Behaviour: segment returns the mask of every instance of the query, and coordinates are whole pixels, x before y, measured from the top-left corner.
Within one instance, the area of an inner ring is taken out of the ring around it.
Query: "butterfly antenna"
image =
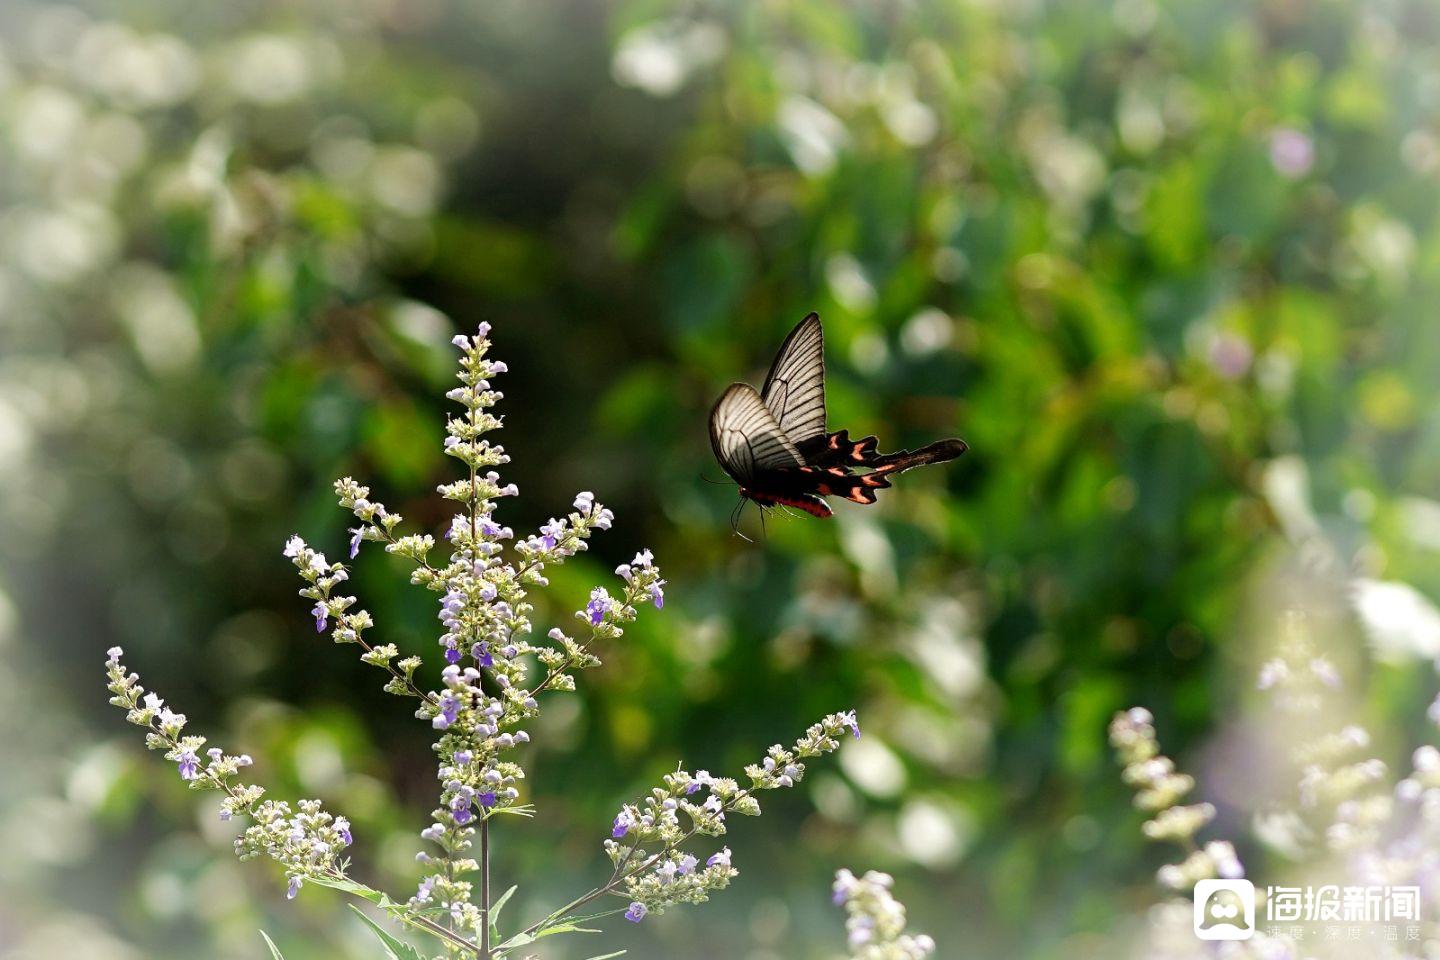
[[[766,510],[761,506],[760,513],[762,524],[762,540],[768,539],[768,533],[766,527]]]
[[[733,485],[735,481],[729,480],[715,480],[705,476],[702,472],[698,477],[705,482],[717,485]]]

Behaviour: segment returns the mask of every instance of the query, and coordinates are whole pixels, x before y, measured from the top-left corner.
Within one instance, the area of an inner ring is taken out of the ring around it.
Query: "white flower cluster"
[[[605,841],[605,849],[616,869],[611,882],[602,892],[624,896],[631,901],[625,917],[636,922],[673,904],[705,902],[710,892],[725,888],[738,873],[733,867],[728,846],[710,856],[702,869],[697,858],[679,847],[696,835],[719,837],[726,834],[726,816],[731,813],[757,817],[761,812],[756,792],[791,787],[803,778],[805,765],[800,761],[835,751],[845,730],[859,738],[858,720],[854,711],[833,714],[812,725],[791,748],[773,745],[762,762],[745,767],[751,786],[743,787],[734,779],[713,776],[705,769],[691,774],[682,769],[670,774],[641,803],[624,805],[613,821],[611,838]],[[659,845],[658,853],[648,853],[641,844]],[[707,795],[701,803],[690,799],[703,789]]]
[[[847,913],[846,925],[848,945],[853,960],[923,960],[935,951],[935,943],[929,935],[906,935],[906,909],[892,894],[893,878],[888,874],[870,870],[858,878],[848,869],[837,870],[833,888],[833,900],[838,905],[843,905]]]
[[[349,821],[326,812],[318,800],[299,801],[299,812],[292,815],[288,803],[263,800],[264,788],[238,781],[239,770],[253,764],[249,755],[227,755],[217,747],[205,750],[203,765],[199,754],[207,738],[182,734],[187,718],[169,709],[157,694],[145,691],[136,673],[128,672],[120,660],[124,651],[117,647],[109,649],[106,664],[112,704],[127,710],[127,721],[147,729],[146,744],[177,765],[179,776],[194,789],[222,791],[220,817],[227,821],[237,814],[248,815],[254,823],[235,841],[236,852],[242,860],[265,855],[282,865],[289,881],[288,896],[293,898],[306,879],[342,880],[347,864],[341,852],[353,842]]]
[[[1265,692],[1289,728],[1314,732],[1309,739],[1296,745],[1291,754],[1298,767],[1298,817],[1315,836],[1323,836],[1327,847],[1334,851],[1358,850],[1377,841],[1393,814],[1394,802],[1387,785],[1388,769],[1384,762],[1368,754],[1372,739],[1364,728],[1352,723],[1337,727],[1335,718],[1344,715],[1334,702],[1343,684],[1339,673],[1328,658],[1318,654],[1307,633],[1304,618],[1294,611],[1283,618],[1275,656],[1262,665],[1258,686]]]
[[[502,422],[489,411],[502,396],[489,383],[506,365],[486,359],[488,324],[472,336],[457,336],[460,386],[446,394],[465,409],[447,422],[445,450],[466,468],[468,477],[439,487],[441,495],[462,505],[443,534],[451,549],[445,561],[433,559],[435,536],[401,532],[402,517],[371,496],[369,488],[346,476],[334,484],[339,504],[355,518],[348,549],[352,560],[367,541],[413,563],[410,581],[436,594],[443,667],[433,688],[420,679],[421,657],[401,656],[396,644],[371,642],[374,621],[353,596],[340,592],[351,571],[292,535],[283,550],[298,571],[316,628],[338,644],[359,646],[361,661],[386,671],[385,691],[416,700],[415,716],[435,732],[439,801],[420,837],[433,847],[416,854],[426,873],[403,905],[346,877],[343,851],[352,843],[349,821],[324,811],[316,801],[262,802],[262,789],[233,781],[236,771],[250,760],[209,750],[210,764],[200,767],[203,738],[183,736],[184,716],[170,712],[112,657],[108,669],[115,698],[192,784],[223,790],[222,818],[244,813],[253,820],[235,845],[243,859],[263,854],[283,863],[292,898],[307,880],[364,892],[397,919],[444,941],[447,956],[494,956],[488,861],[490,819],[498,814],[531,814],[521,795],[526,771],[508,755],[531,738],[523,726],[538,715],[542,692],[574,689],[576,671],[599,666],[596,643],[620,638],[643,604],[663,608],[665,582],[648,549],[616,568],[616,583],[593,587],[570,633],[557,627],[535,642],[528,590],[546,584],[545,570],[585,550],[594,531],[610,529],[614,515],[586,491],[576,496],[571,509],[522,539],[494,519],[497,499],[518,494],[493,468],[509,462],[503,448],[486,439]],[[630,900],[626,916],[632,922],[675,903],[700,903],[735,876],[728,847],[713,852],[704,863],[679,847],[694,835],[724,836],[727,814],[759,815],[756,792],[794,786],[805,774],[802,760],[835,751],[845,730],[860,736],[854,711],[827,716],[790,747],[773,746],[761,762],[746,768],[749,784],[677,770],[641,804],[627,805],[616,818],[607,845],[615,869],[610,881],[494,947],[504,953],[544,935],[575,929],[564,919],[580,906],[608,895]]]
[[[1212,841],[1199,848],[1194,848],[1194,837],[1214,818],[1215,810],[1210,803],[1184,804],[1179,803],[1195,786],[1193,777],[1176,771],[1173,761],[1161,753],[1150,711],[1136,706],[1113,717],[1109,729],[1110,741],[1124,767],[1123,780],[1136,791],[1135,806],[1153,815],[1141,828],[1148,839],[1168,840],[1192,849],[1184,861],[1162,867],[1158,873],[1158,880],[1169,889],[1186,890],[1199,881],[1216,877],[1237,878],[1244,876],[1244,871],[1232,845],[1224,841]]]
[[[308,876],[342,876],[346,865],[339,854],[353,842],[348,819],[327,813],[318,800],[302,800],[298,802],[299,812],[292,814],[289,803],[267,800],[249,810],[253,822],[235,842],[236,853],[242,861],[265,854],[286,866],[288,881],[288,897],[293,899]]]
[[[510,462],[502,447],[486,438],[502,421],[490,411],[503,396],[489,381],[507,370],[505,363],[487,359],[489,324],[481,324],[475,335],[452,338],[461,353],[458,386],[446,395],[465,409],[446,423],[445,452],[465,466],[468,477],[438,486],[440,495],[463,505],[447,527],[450,555],[443,564],[431,560],[436,538],[423,534],[399,534],[402,517],[371,497],[369,488],[347,477],[334,484],[338,501],[358,522],[351,530],[350,555],[353,560],[364,542],[383,542],[386,551],[413,562],[412,582],[438,594],[439,644],[445,663],[439,689],[426,690],[416,683],[420,657],[402,658],[394,645],[372,646],[363,635],[374,623],[367,611],[353,609],[357,599],[333,592],[349,576],[344,564],[332,564],[295,536],[285,548],[306,583],[300,595],[313,601],[317,630],[329,629],[336,643],[360,643],[363,661],[388,671],[387,691],[420,700],[415,714],[437,731],[439,803],[421,837],[440,849],[416,855],[431,871],[421,879],[410,905],[447,911],[455,927],[474,930],[482,926],[482,912],[471,903],[472,883],[461,878],[479,867],[471,852],[477,827],[499,812],[528,812],[520,803],[523,768],[502,755],[530,739],[521,724],[539,714],[538,694],[546,690],[574,690],[574,672],[601,664],[590,648],[595,641],[617,639],[645,601],[662,607],[664,582],[647,549],[616,571],[622,580],[615,592],[596,586],[585,608],[575,614],[584,632],[578,639],[557,628],[547,633],[548,643],[533,643],[528,588],[546,585],[545,570],[586,549],[593,531],[610,529],[614,515],[588,492],[579,493],[567,515],[549,520],[537,533],[513,543],[513,560],[504,558],[506,541],[515,541],[514,531],[493,519],[497,500],[519,493],[492,469]],[[528,657],[532,654],[546,672],[538,679],[531,678]]]

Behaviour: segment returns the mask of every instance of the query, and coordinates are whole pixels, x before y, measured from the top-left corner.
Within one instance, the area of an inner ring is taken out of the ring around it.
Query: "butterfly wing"
[[[760,395],[785,437],[798,447],[826,434],[824,347],[822,326],[818,314],[810,313],[790,332],[776,356],[764,382]]]
[[[804,461],[759,394],[749,384],[735,383],[726,390],[715,404],[710,417],[710,437],[716,458],[726,473],[743,486],[750,486],[758,476],[768,472],[799,469]]]

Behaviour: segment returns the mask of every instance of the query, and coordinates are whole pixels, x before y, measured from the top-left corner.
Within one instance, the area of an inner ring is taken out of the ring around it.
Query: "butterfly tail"
[[[951,438],[933,442],[913,451],[901,451],[875,457],[867,465],[872,467],[877,474],[894,475],[917,467],[954,460],[967,451],[968,445],[961,439]]]

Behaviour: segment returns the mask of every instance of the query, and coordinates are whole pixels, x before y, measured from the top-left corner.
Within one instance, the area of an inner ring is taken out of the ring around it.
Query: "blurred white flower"
[[[1398,507],[1401,519],[1400,527],[1407,537],[1417,545],[1431,550],[1440,551],[1440,502],[1420,497],[1411,497],[1400,500]]]
[[[842,121],[819,103],[804,96],[790,95],[783,100],[777,112],[777,121],[780,135],[797,167],[806,174],[817,176],[827,173],[834,167],[840,152],[849,142],[849,133]]]
[[[934,307],[924,307],[907,320],[901,331],[900,338],[901,344],[905,351],[913,356],[924,356],[943,349],[950,344],[954,331],[954,321],[946,312]]]
[[[912,861],[932,869],[943,869],[954,865],[963,856],[973,830],[973,825],[949,804],[944,805],[924,799],[916,799],[904,803],[897,820],[897,834],[901,848]]]
[[[631,30],[620,38],[611,66],[612,74],[617,82],[657,97],[665,97],[675,94],[692,75],[718,60],[727,47],[725,31],[715,23],[675,20],[642,25]]]
[[[47,86],[36,86],[22,94],[13,106],[10,120],[11,136],[21,155],[38,164],[56,160],[72,150],[85,125],[85,113],[78,100],[66,91]]]
[[[867,734],[861,739],[844,741],[839,756],[840,766],[853,783],[872,796],[883,799],[898,796],[905,788],[907,777],[904,766],[898,756],[873,734]]]
[[[852,313],[864,313],[873,307],[877,299],[877,292],[858,260],[851,254],[841,252],[828,257],[825,267],[826,279],[832,295],[841,306]]]
[[[1394,661],[1415,658],[1432,659],[1440,655],[1440,612],[1431,601],[1407,584],[1397,582],[1362,579],[1355,582],[1352,595],[1354,607],[1378,658]]]
[[[1307,540],[1319,533],[1319,525],[1310,502],[1308,470],[1303,460],[1295,456],[1284,456],[1272,460],[1264,469],[1262,477],[1262,489],[1267,502],[1275,513],[1287,537],[1293,542]]]
[[[184,369],[192,364],[199,352],[200,338],[193,310],[180,295],[168,274],[148,264],[132,263],[118,270],[112,284],[112,300],[116,313],[129,333],[136,350],[144,364],[153,372],[162,373]]]
[[[433,212],[438,202],[442,186],[441,172],[434,159],[422,151],[413,148],[395,145],[382,147],[376,153],[369,172],[371,192],[377,201],[397,213],[410,217],[423,217]]]
[[[263,104],[278,104],[297,99],[310,88],[314,80],[312,61],[304,43],[294,37],[275,34],[262,34],[241,39],[232,46],[226,58],[226,74],[230,87],[240,98]]]

